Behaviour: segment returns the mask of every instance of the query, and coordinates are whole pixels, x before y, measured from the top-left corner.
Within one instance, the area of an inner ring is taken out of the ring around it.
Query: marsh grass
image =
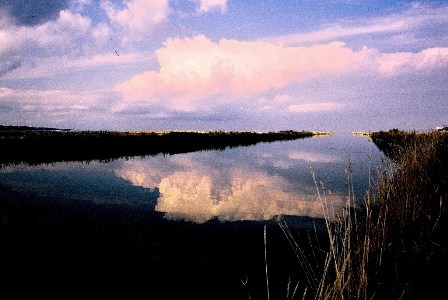
[[[331,194],[317,179],[311,170],[317,194],[323,206],[327,227],[327,233],[329,241],[325,259],[316,263],[312,255],[305,255],[296,239],[286,223],[279,217],[278,222],[294,251],[307,280],[305,289],[302,287],[302,299],[437,299],[445,290],[447,258],[446,215],[448,156],[448,134],[441,132],[418,133],[393,130],[389,132],[378,132],[371,135],[373,141],[393,161],[379,174],[374,191],[366,191],[361,206],[353,191],[351,181],[351,162],[347,171],[347,183],[348,188],[345,209],[338,216],[330,205]]]

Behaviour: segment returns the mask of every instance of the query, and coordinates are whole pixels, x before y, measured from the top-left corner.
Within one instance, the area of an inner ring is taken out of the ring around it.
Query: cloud
[[[219,9],[223,14],[227,9],[227,4],[228,0],[193,0],[196,2],[200,4],[198,11],[199,13],[203,13],[210,12],[208,11],[215,9]]]
[[[446,70],[448,67],[448,48],[429,48],[416,53],[410,52],[389,53],[381,54],[377,57],[378,70],[383,73],[391,75],[415,71],[424,71],[439,68],[443,68]]]
[[[167,0],[124,0],[122,9],[117,8],[110,0],[103,0],[101,4],[111,21],[121,27],[133,32],[138,32],[140,33],[150,29],[156,24],[166,21],[169,11],[169,5]]]
[[[222,39],[218,42],[211,41],[203,35],[199,35],[192,38],[178,39],[169,39],[164,43],[164,47],[155,52],[160,66],[159,71],[148,71],[118,85],[116,90],[121,91],[127,101],[141,101],[153,103],[169,102],[172,107],[192,107],[196,101],[212,95],[220,95],[236,97],[250,97],[263,94],[268,91],[282,88],[296,82],[330,74],[345,73],[359,66],[365,54],[363,50],[355,52],[346,47],[344,43],[336,42],[308,47],[285,47],[265,42],[249,42],[234,40]]]
[[[86,6],[90,4],[91,0],[39,1],[8,1],[0,0],[0,77],[22,65],[35,64],[33,60],[45,57],[90,57],[99,53],[101,49],[117,49],[117,43],[132,40],[136,38],[141,39],[147,38],[147,31],[153,28],[155,24],[165,21],[169,10],[167,1],[150,1],[139,0],[125,1],[122,9],[118,9],[109,1],[103,1],[102,5],[110,19],[103,22],[97,23],[82,13]],[[32,15],[33,22],[28,21],[20,14],[27,15],[28,11],[36,11],[36,16]],[[45,10],[45,14],[41,14],[39,10]],[[110,38],[114,34],[114,39]]]
[[[336,102],[328,102],[316,99],[308,103],[298,103],[289,95],[268,99],[264,94],[273,91],[280,91],[285,88],[320,78],[345,77],[357,78],[362,74],[380,76],[426,71],[443,70],[448,66],[448,48],[430,48],[415,52],[382,53],[378,50],[365,47],[358,51],[354,51],[341,42],[335,42],[304,47],[286,47],[262,41],[250,42],[225,39],[215,42],[202,35],[189,38],[167,40],[162,48],[155,52],[160,66],[159,71],[147,71],[117,85],[116,90],[122,93],[127,103],[143,103],[164,106],[172,110],[185,111],[194,111],[228,103],[258,100],[258,104],[266,110],[273,109],[272,105],[286,107],[290,113],[304,113],[334,110],[340,110],[344,106]]]
[[[51,20],[57,19],[60,11],[69,8],[70,4],[78,1],[68,0],[44,0],[36,1],[20,0],[16,1],[6,0],[0,0],[0,16],[5,15],[12,20],[13,23],[18,26],[33,26],[42,24]]]
[[[0,30],[0,77],[7,79],[17,79],[53,76],[58,74],[86,70],[92,67],[125,65],[131,63],[137,63],[142,61],[138,54],[122,53],[118,57],[114,51],[114,47],[110,44],[111,27],[105,23],[93,24],[91,19],[80,14],[65,10],[61,10],[57,19],[32,27],[10,25]],[[109,53],[100,53],[105,50]]]
[[[52,55],[74,51],[74,49],[79,52],[81,39],[86,42],[86,36],[92,28],[90,19],[77,13],[73,13],[67,10],[58,12],[58,18],[33,27],[15,26],[10,24],[6,27],[0,29],[0,54],[7,52],[16,52],[24,55],[27,52],[32,52],[32,56],[39,56],[42,52],[38,50],[46,50],[50,52],[44,55]]]
[[[90,4],[91,0],[72,0],[70,1],[59,1],[60,5],[55,4],[51,6],[55,11],[51,18],[43,18],[33,26],[24,26],[23,22],[13,22],[10,11],[21,6],[21,2],[32,3],[36,6],[38,1],[12,1],[3,11],[3,16],[0,8],[0,77],[14,79],[38,77],[75,71],[85,67],[89,64],[94,67],[98,60],[102,60],[101,66],[114,66],[132,63],[135,64],[141,61],[135,54],[129,54],[128,48],[135,49],[135,44],[119,45],[120,42],[132,40],[135,35],[141,39],[148,37],[146,30],[155,24],[165,20],[168,12],[168,1],[125,1],[122,8],[118,9],[108,1],[103,1],[103,7],[109,7],[109,15],[112,19],[97,23],[81,12]],[[119,59],[115,53],[115,49],[119,49]]]
[[[87,40],[87,42],[92,27],[92,23],[90,19],[81,15],[78,13],[73,13],[67,10],[59,11],[59,16],[57,20],[43,24],[34,29],[22,30],[22,32],[26,33],[26,39],[34,41],[38,46],[65,47],[66,50],[75,51]]]

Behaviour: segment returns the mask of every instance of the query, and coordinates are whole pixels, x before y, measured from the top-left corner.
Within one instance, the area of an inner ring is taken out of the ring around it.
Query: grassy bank
[[[228,147],[247,146],[262,142],[269,142],[296,139],[310,137],[322,133],[307,131],[289,131],[267,132],[243,131],[166,131],[132,132],[110,131],[79,131],[48,129],[40,130],[35,128],[31,129],[20,127],[0,127],[0,164],[17,163],[24,162],[32,164],[61,161],[108,160],[123,157],[151,155],[155,155],[160,153],[169,154],[183,153],[202,150],[221,150]]]
[[[325,261],[317,261],[307,256],[307,263],[315,268],[303,268],[310,278],[301,291],[300,297],[311,299],[439,299],[446,289],[444,285],[448,278],[445,271],[448,264],[447,212],[446,207],[448,188],[448,134],[444,132],[431,132],[421,133],[394,130],[387,132],[376,132],[369,134],[373,141],[393,162],[380,174],[376,189],[373,193],[366,193],[363,206],[355,205],[358,199],[347,196],[347,208],[337,222],[327,223],[329,244]],[[316,181],[316,187],[324,207],[327,199],[331,197]],[[292,241],[293,248],[300,249],[299,241],[290,237],[291,233],[284,223],[279,223]],[[296,255],[299,260],[304,261],[301,255]],[[330,218],[331,209],[326,207]]]
[[[376,249],[378,259],[382,264],[378,266],[377,292],[379,296],[393,295],[397,298],[401,297],[409,299],[438,299],[445,289],[444,284],[447,278],[446,269],[448,256],[446,203],[448,190],[448,132],[433,132],[421,133],[392,130],[388,132],[379,132],[372,135],[373,141],[397,164],[397,170],[392,174],[383,174],[376,193],[372,216],[377,228],[372,228],[372,237],[380,242]]]

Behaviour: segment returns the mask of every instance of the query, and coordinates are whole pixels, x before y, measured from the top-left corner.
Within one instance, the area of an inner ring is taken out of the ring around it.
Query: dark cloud
[[[0,0],[0,12],[6,13],[15,23],[15,25],[24,26],[31,26],[38,25],[57,18],[60,11],[69,7],[70,4],[73,0]]]

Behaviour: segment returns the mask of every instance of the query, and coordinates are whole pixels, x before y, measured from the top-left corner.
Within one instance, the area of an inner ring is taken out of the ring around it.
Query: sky
[[[428,130],[448,124],[448,1],[348,0],[52,0],[0,0],[0,124],[38,126],[87,130],[307,130],[341,132],[397,129]]]

